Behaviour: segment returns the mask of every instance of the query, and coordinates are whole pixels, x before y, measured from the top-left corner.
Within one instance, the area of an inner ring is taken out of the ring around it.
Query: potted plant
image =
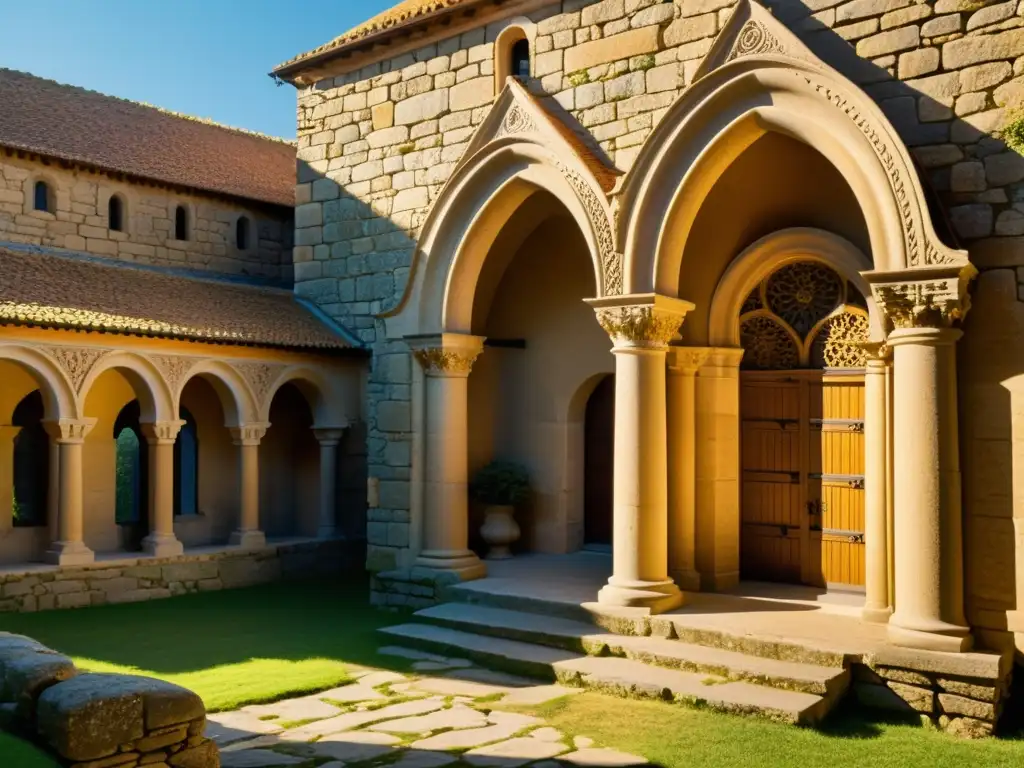
[[[506,559],[512,556],[508,546],[520,538],[520,529],[514,518],[515,506],[527,500],[530,491],[528,474],[522,466],[510,462],[494,461],[477,472],[470,486],[471,493],[476,500],[485,506],[485,521],[481,528],[481,535],[489,546],[488,559]]]

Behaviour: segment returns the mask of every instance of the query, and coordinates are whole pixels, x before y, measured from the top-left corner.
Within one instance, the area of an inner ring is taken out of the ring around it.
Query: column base
[[[426,568],[457,573],[461,581],[469,581],[485,577],[487,573],[487,567],[476,554],[469,550],[463,551],[423,551],[414,562],[414,567]]]
[[[701,578],[699,573],[694,570],[681,570],[677,571],[670,571],[670,576],[673,582],[684,592],[697,592],[701,591]]]
[[[885,624],[889,623],[893,611],[891,607],[878,608],[864,607],[861,615],[862,621],[869,623]]]
[[[50,549],[43,555],[46,563],[58,565],[81,565],[93,563],[95,559],[95,553],[82,542],[69,542],[57,541],[52,543]]]
[[[738,570],[726,572],[703,574],[701,579],[702,591],[715,592],[722,592],[730,590],[738,586],[740,582],[740,573]]]
[[[598,594],[598,604],[609,606],[639,608],[647,609],[653,614],[662,613],[682,606],[685,597],[672,580],[654,582],[634,581],[622,581],[616,584],[614,575]]]
[[[166,557],[175,557],[180,556],[185,552],[182,543],[172,534],[151,534],[143,539],[142,543],[143,551],[155,557],[161,558]]]
[[[894,623],[895,615],[888,624],[887,635],[888,642],[896,646],[925,650],[948,652],[962,652],[969,651],[973,646],[973,640],[969,628],[939,623],[933,628],[923,629],[916,629],[900,626]]]
[[[264,532],[257,530],[250,531],[236,531],[232,533],[229,539],[229,545],[238,546],[244,549],[257,549],[265,547],[266,543],[266,538]]]

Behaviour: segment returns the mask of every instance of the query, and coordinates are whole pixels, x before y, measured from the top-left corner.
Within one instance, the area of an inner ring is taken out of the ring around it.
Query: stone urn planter
[[[514,518],[515,507],[510,505],[496,505],[485,508],[485,520],[480,530],[482,537],[489,547],[487,558],[492,560],[505,559],[512,557],[509,546],[519,540],[521,533],[520,528]]]
[[[521,531],[514,518],[515,507],[528,499],[530,490],[528,475],[522,466],[506,462],[495,461],[478,471],[469,487],[474,499],[485,506],[485,520],[480,531],[482,537],[489,547],[487,559],[506,559],[511,557],[510,545],[519,540]]]

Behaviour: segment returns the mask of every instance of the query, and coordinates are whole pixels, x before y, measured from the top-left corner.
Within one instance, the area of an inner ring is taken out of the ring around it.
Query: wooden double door
[[[744,371],[741,375],[741,576],[746,579],[799,583],[817,586],[862,586],[864,582],[864,410],[863,375],[858,371],[789,370],[785,371]]]

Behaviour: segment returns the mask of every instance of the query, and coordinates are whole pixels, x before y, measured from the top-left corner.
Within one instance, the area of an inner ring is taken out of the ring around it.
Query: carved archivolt
[[[745,352],[742,363],[743,368],[762,370],[783,370],[799,368],[862,368],[865,364],[864,343],[869,339],[869,322],[862,295],[824,263],[806,261],[783,266],[763,279],[743,303],[740,320],[740,341]]]
[[[558,163],[558,168],[576,192],[595,231],[601,262],[603,285],[603,295],[621,295],[623,291],[623,255],[616,250],[613,231],[605,207],[591,186],[578,171],[562,163]]]
[[[69,347],[65,346],[55,347],[46,346],[41,348],[54,359],[65,373],[72,384],[73,389],[76,394],[80,394],[81,386],[89,372],[101,356],[105,354],[106,350],[87,347]]]

